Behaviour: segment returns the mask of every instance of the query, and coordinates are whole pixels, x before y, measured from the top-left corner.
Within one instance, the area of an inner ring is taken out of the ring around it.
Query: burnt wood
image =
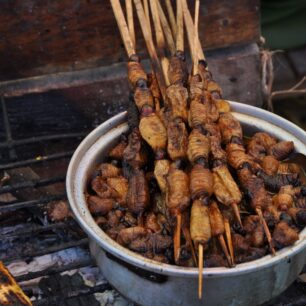
[[[108,65],[126,60],[126,56],[110,5],[108,0],[55,0],[51,1],[33,0],[0,0],[0,80],[6,80],[66,71],[70,71]],[[259,18],[259,0],[201,0],[200,25],[199,33],[205,49],[219,48],[237,44],[257,41],[260,35]],[[143,39],[136,21],[137,51],[146,58]],[[189,0],[190,8],[194,6],[194,0]]]

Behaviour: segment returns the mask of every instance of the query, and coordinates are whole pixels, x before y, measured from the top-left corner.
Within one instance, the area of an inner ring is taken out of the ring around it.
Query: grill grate
[[[66,150],[65,142],[69,140],[74,143],[74,149],[80,140],[89,132],[83,129],[88,125],[84,124],[84,120],[80,120],[80,131],[69,132],[69,125],[59,134],[59,128],[54,121],[52,126],[56,126],[56,132],[53,134],[47,121],[52,119],[49,113],[47,120],[39,119],[43,123],[38,130],[41,135],[32,136],[21,139],[18,135],[15,141],[10,121],[16,122],[16,119],[11,120],[8,112],[7,101],[1,96],[1,110],[3,121],[4,140],[0,144],[0,154],[6,162],[0,164],[0,173],[6,174],[6,179],[0,184],[0,238],[2,242],[0,249],[0,258],[7,266],[17,261],[30,262],[37,257],[64,251],[81,248],[84,252],[82,256],[60,265],[51,266],[41,270],[17,275],[16,279],[23,287],[24,282],[30,281],[43,277],[39,284],[39,288],[47,277],[51,283],[57,282],[61,273],[78,269],[95,266],[93,261],[90,257],[88,247],[88,239],[74,220],[70,218],[64,221],[52,222],[49,217],[47,211],[49,203],[61,200],[66,200],[64,185],[66,168],[73,151],[70,143],[69,150]],[[106,283],[90,287],[83,285],[76,288],[72,286],[67,290],[52,291],[52,297],[47,291],[40,288],[39,293],[34,293],[25,286],[24,290],[30,296],[35,296],[34,305],[65,305],[73,300],[76,305],[82,305],[81,300],[89,297],[94,300],[93,294],[111,289],[110,285]],[[23,169],[30,169],[35,173],[53,167],[52,176],[47,173],[47,177],[29,178],[23,173]],[[20,171],[22,180],[14,182],[10,182],[10,170]],[[40,154],[39,147],[43,144],[50,144],[52,150],[50,154]],[[33,145],[37,145],[36,150],[30,154],[34,157],[28,158],[29,154],[20,154],[20,147],[24,148],[27,152],[33,149]],[[54,163],[59,165],[59,172],[54,174]],[[49,192],[56,189],[56,185],[61,192]],[[11,195],[10,200],[5,199],[7,194]],[[38,192],[42,189],[47,189],[47,192]],[[56,112],[54,112],[53,120],[56,120]],[[10,214],[14,216],[10,224]],[[73,282],[73,275],[68,282]],[[16,224],[15,220],[17,215],[19,216]],[[58,149],[54,151],[54,144]],[[18,114],[15,109],[13,114]],[[43,111],[35,111],[41,114]],[[50,111],[51,106],[47,107]]]

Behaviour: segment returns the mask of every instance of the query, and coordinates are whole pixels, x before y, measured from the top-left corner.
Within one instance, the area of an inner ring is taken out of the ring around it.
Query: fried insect
[[[178,84],[183,85],[187,83],[188,74],[186,65],[185,60],[184,52],[178,51],[177,51],[175,55],[170,58],[168,74],[170,84]]]
[[[229,143],[226,148],[227,158],[228,163],[236,170],[238,170],[247,165],[254,165],[254,161],[253,160],[249,155],[245,153],[245,150],[243,146],[239,144],[233,143]]]
[[[215,99],[215,103],[218,111],[220,114],[225,113],[227,113],[231,111],[231,108],[229,102],[225,101],[227,100],[219,99]]]
[[[167,133],[165,128],[159,117],[154,113],[151,114],[151,115],[141,118],[139,126],[140,133],[143,139],[150,145],[154,152],[163,151],[165,151],[167,142]]]
[[[207,164],[210,151],[210,138],[204,135],[197,129],[193,129],[189,136],[187,153],[189,161],[193,164],[197,162],[199,159],[203,159]]]
[[[306,225],[306,211],[305,209],[295,208],[297,207],[292,207],[288,209],[288,214],[293,218],[296,223],[296,224],[304,226]]]
[[[132,175],[129,180],[129,183],[127,197],[127,203],[128,207],[133,213],[141,215],[144,211],[149,205],[149,192],[148,183],[146,179],[145,174],[143,170],[136,169]]]
[[[128,183],[127,179],[122,176],[116,176],[118,177],[113,177],[107,178],[107,185],[116,191],[121,204],[125,203],[128,191]]]
[[[238,175],[240,183],[244,189],[246,194],[250,199],[250,204],[254,210],[257,208],[264,210],[266,209],[268,203],[267,200],[267,192],[264,185],[264,181],[260,178],[252,174],[251,170],[247,168],[244,168],[238,171]]]
[[[107,184],[106,180],[101,177],[102,176],[98,176],[92,180],[91,185],[92,190],[101,198],[103,199],[106,198],[116,198],[120,195],[117,192],[117,191]]]
[[[286,222],[282,221],[277,224],[273,233],[273,243],[277,249],[278,249],[294,244],[294,242],[298,240],[299,238],[297,231],[290,227]]]
[[[279,166],[277,170],[277,173],[281,174],[292,173],[300,173],[301,169],[301,168],[298,164],[294,163],[282,162],[283,163],[279,163]]]
[[[295,187],[300,185],[301,183],[299,179],[299,174],[297,173],[277,174],[273,176],[270,176],[263,172],[263,171],[259,170],[257,173],[257,176],[262,179],[267,189],[272,192],[278,192],[282,186],[290,185],[295,186]]]
[[[187,174],[183,171],[175,168],[176,167],[171,167],[168,174],[167,179],[167,206],[171,213],[171,214],[176,215],[185,210],[189,206],[190,202],[189,182],[189,178]]]
[[[169,171],[170,167],[170,161],[165,159],[161,160],[157,160],[155,163],[154,171],[154,175],[158,183],[160,190],[164,193],[166,192],[167,184],[167,175]]]
[[[268,154],[272,155],[273,156],[278,160],[283,160],[287,158],[294,149],[294,143],[291,141],[281,141],[276,144],[272,145],[268,150]]]
[[[104,215],[106,214],[113,209],[114,205],[114,200],[110,198],[105,198],[103,199],[97,196],[88,196],[87,200],[88,206],[89,211],[94,214],[99,214]]]
[[[121,175],[121,169],[117,167],[110,163],[103,163],[99,165],[97,169],[101,172],[101,177],[106,179],[107,178],[116,177],[120,175]]]
[[[192,200],[197,199],[202,199],[206,197],[210,197],[214,191],[214,180],[211,171],[200,164],[195,164],[192,169],[190,173],[190,191]]]
[[[241,126],[239,122],[230,112],[221,114],[218,123],[219,124],[223,142],[226,144],[230,143],[233,137],[237,137],[238,139],[242,139],[242,130]]]
[[[140,85],[147,82],[147,75],[142,66],[140,62],[140,60],[137,56],[133,56],[132,60],[131,58],[127,65],[128,67],[128,78],[132,88],[135,88]]]
[[[178,121],[171,120],[168,125],[167,130],[168,141],[167,150],[169,156],[173,161],[179,159],[186,159],[187,155],[188,137],[187,129],[186,128],[185,123],[181,121],[177,122]]]
[[[166,93],[168,100],[169,105],[172,111],[172,118],[173,120],[177,119],[181,119],[182,121],[187,122],[188,117],[187,102],[188,96],[188,92],[186,88],[179,84],[175,84],[177,85],[172,85],[167,88]]]
[[[263,170],[267,175],[271,176],[275,175],[278,171],[280,164],[280,162],[273,156],[270,155],[263,157],[261,161],[261,165]]]
[[[124,160],[129,164],[131,165],[131,167],[136,169],[140,168],[145,165],[146,161],[146,156],[143,150],[142,146],[142,142],[140,133],[138,129],[134,129],[130,134],[128,138],[128,144],[124,151],[123,156]]]
[[[276,144],[277,143],[276,139],[272,137],[266,133],[262,132],[259,132],[254,135],[249,142],[247,147],[247,151],[252,157],[260,159],[266,155],[270,147]]]
[[[123,158],[124,151],[127,145],[127,143],[126,139],[124,139],[120,141],[115,147],[111,149],[108,155],[111,159],[122,160]]]
[[[236,183],[230,173],[226,165],[222,165],[213,168],[214,192],[215,195],[219,202],[225,205],[232,207],[237,220],[241,225],[241,221],[238,206],[237,206],[241,201],[242,195]]]
[[[191,214],[190,231],[191,237],[196,247],[198,247],[199,244],[206,245],[211,238],[211,227],[209,217],[209,210],[207,206],[203,204],[200,200],[196,200],[192,203],[191,210]]]
[[[227,259],[229,266],[232,266],[233,264],[223,236],[225,232],[224,222],[223,217],[220,211],[216,202],[212,201],[209,206],[209,216],[211,228],[211,234],[213,237],[217,237],[223,252],[225,255]]]

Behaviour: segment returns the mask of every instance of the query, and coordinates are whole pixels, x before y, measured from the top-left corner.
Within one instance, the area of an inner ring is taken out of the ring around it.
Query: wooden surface
[[[260,64],[258,47],[254,44],[236,47],[234,48],[211,51],[207,53],[207,57],[209,68],[212,72],[214,77],[220,84],[224,94],[223,98],[257,106],[262,106],[262,93],[260,79]],[[62,96],[63,101],[71,105],[86,116],[92,122],[98,124],[104,121],[108,118],[126,109],[128,100],[129,90],[126,75],[126,65],[116,66],[116,74],[111,67],[107,68],[114,73],[114,77],[89,85],[80,86],[68,89],[59,90],[55,92],[60,100]]]
[[[125,54],[109,1],[105,0],[54,0],[50,1],[36,0],[0,0],[0,81],[52,73],[75,70],[108,65],[126,60]],[[205,48],[210,49],[257,41],[260,35],[259,24],[259,0],[202,0],[200,11],[200,36]],[[140,54],[144,54],[144,44],[139,31],[138,23],[136,23],[136,30],[137,48]],[[190,7],[194,7],[194,0],[189,0]]]

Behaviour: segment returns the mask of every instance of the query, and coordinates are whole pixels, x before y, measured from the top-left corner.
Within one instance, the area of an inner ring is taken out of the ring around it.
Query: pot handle
[[[109,252],[105,252],[105,254],[110,260],[114,261],[120,265],[127,269],[131,272],[145,279],[155,283],[163,283],[167,282],[168,278],[168,276],[149,271],[145,270],[141,268],[128,263],[116,257],[110,253]]]

